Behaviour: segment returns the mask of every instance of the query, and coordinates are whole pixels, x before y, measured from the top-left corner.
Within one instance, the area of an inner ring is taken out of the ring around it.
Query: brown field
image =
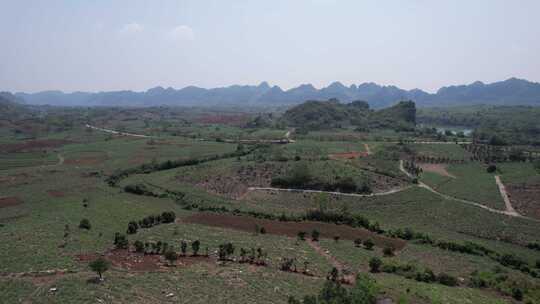
[[[72,142],[68,140],[54,139],[48,140],[34,140],[26,141],[21,143],[1,144],[0,147],[0,152],[4,152],[11,153],[16,152],[31,151],[42,150],[52,148],[56,148]]]
[[[23,204],[23,201],[16,197],[2,197],[4,198],[0,198],[0,208],[4,208],[18,205]]]
[[[277,164],[263,164],[261,165],[247,165],[236,168],[233,172],[222,175],[218,174],[208,176],[202,180],[192,180],[189,176],[183,175],[178,175],[177,178],[179,181],[191,183],[213,194],[235,199],[238,199],[244,196],[247,192],[249,187],[269,187],[273,176],[283,174],[284,172],[284,167]]]
[[[361,157],[365,157],[369,155],[368,154],[367,152],[363,152],[351,151],[352,152],[337,153],[329,154],[329,158],[332,159],[336,160],[343,159],[353,159]]]
[[[524,183],[510,184],[506,185],[506,189],[510,200],[513,206],[517,212],[523,215],[535,218],[540,219],[540,182],[530,182],[528,183]]]
[[[447,166],[443,164],[422,163],[417,165],[421,167],[423,171],[435,173],[444,176],[453,178],[457,178],[455,176],[451,174],[446,170]]]
[[[58,198],[65,197],[65,193],[61,191],[57,190],[47,190],[47,194],[52,197]]]
[[[298,232],[303,231],[309,233],[316,228],[319,231],[322,238],[332,238],[337,235],[342,239],[352,240],[359,239],[365,240],[372,239],[375,244],[380,247],[391,246],[400,251],[406,245],[405,241],[386,237],[361,228],[353,228],[348,226],[317,222],[285,222],[261,219],[251,217],[222,214],[208,213],[198,213],[183,219],[185,222],[232,229],[250,232],[255,232],[255,226],[264,227],[267,233],[292,237],[297,237]]]

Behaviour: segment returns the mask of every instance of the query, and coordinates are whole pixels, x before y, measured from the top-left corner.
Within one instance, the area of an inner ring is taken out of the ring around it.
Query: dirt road
[[[514,214],[514,216],[519,216],[519,213],[515,210],[511,204],[510,200],[505,187],[501,180],[499,175],[496,175],[495,178],[496,183],[498,187],[502,197],[505,203],[506,208],[506,212],[510,214]]]
[[[249,187],[247,191],[275,191],[287,192],[310,193],[324,193],[333,195],[337,195],[355,197],[368,197],[381,196],[388,195],[403,191],[407,189],[411,188],[411,186],[405,186],[407,187],[393,189],[388,191],[376,193],[366,194],[349,193],[318,190],[301,189],[285,188],[261,187]]]
[[[366,143],[364,143],[364,145],[367,155],[371,155],[372,153],[368,144]]]
[[[150,138],[151,136],[139,134],[130,133],[117,131],[103,128],[96,127],[88,124],[86,124],[86,127],[92,129],[101,131],[112,134],[124,136],[138,137],[143,138]]]
[[[343,273],[343,279],[348,282],[349,282],[354,285],[356,277],[354,273],[348,273],[350,272],[346,265],[342,263],[339,261],[326,250],[320,247],[319,243],[311,240],[306,240],[309,246],[313,248],[317,253],[327,259],[333,267],[335,267],[342,275]]]

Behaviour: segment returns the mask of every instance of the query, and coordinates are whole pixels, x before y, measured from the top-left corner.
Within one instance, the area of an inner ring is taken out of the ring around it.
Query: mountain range
[[[208,89],[192,86],[179,89],[158,87],[152,88],[144,92],[127,91],[91,92],[80,92],[66,93],[59,91],[46,91],[35,93],[18,93],[14,94],[28,104],[66,106],[158,106],[162,105],[175,106],[244,105],[260,106],[291,105],[302,103],[307,100],[326,100],[334,98],[344,102],[359,100],[367,101],[372,108],[381,108],[389,106],[401,100],[414,100],[419,107],[483,104],[500,105],[540,105],[540,83],[514,78],[503,81],[486,84],[478,81],[468,85],[462,85],[442,87],[435,93],[429,93],[419,89],[406,90],[393,86],[383,86],[373,83],[364,83],[357,85],[346,86],[339,82],[335,82],[324,88],[318,89],[310,84],[304,84],[286,91],[277,86],[271,86],[266,82],[256,85],[234,85],[226,87]]]

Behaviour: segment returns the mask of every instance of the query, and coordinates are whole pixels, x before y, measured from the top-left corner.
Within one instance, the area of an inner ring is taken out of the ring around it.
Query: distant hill
[[[361,130],[365,130],[377,128],[408,129],[414,128],[416,121],[416,110],[415,103],[411,101],[402,101],[391,107],[375,111],[370,109],[366,101],[354,101],[350,103],[341,103],[335,99],[331,99],[327,101],[309,101],[293,107],[286,111],[281,118],[282,123],[285,125],[298,128],[302,130],[318,130],[342,127],[345,126],[354,126]]]
[[[17,93],[16,96],[23,99],[30,104],[40,104],[76,106],[157,106],[161,105],[200,106],[225,105],[249,105],[258,106],[299,104],[307,100],[326,100],[335,98],[345,102],[350,102],[354,100],[366,100],[372,108],[382,108],[390,106],[400,100],[414,100],[418,106],[444,106],[482,104],[501,105],[540,105],[540,83],[531,82],[521,79],[511,78],[504,81],[487,84],[480,82],[475,82],[469,85],[463,85],[443,87],[434,94],[428,93],[419,89],[404,90],[394,86],[383,86],[373,83],[365,83],[358,85],[345,86],[339,82],[335,82],[326,87],[318,89],[309,84],[305,84],[288,90],[283,90],[278,86],[270,86],[266,81],[257,86],[249,85],[235,85],[227,87],[207,89],[191,86],[180,89],[156,87],[143,92],[123,91],[100,92],[96,93],[84,92],[64,93],[60,91],[47,91],[36,93]]]
[[[0,92],[0,120],[6,120],[10,121],[23,118],[29,116],[33,113],[26,105],[22,104],[22,101],[18,98],[10,93],[6,92]]]

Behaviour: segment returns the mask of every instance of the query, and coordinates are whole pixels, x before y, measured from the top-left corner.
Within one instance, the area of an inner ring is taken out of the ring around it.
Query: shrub
[[[161,215],[161,221],[164,223],[171,223],[175,221],[176,217],[175,213],[172,211],[168,211],[170,212],[163,212]]]
[[[305,237],[307,233],[304,231],[299,231],[297,235],[298,240],[304,241],[305,239]]]
[[[431,283],[436,281],[437,279],[436,275],[435,275],[431,269],[427,268],[422,272],[417,272],[415,278],[415,280],[422,282]]]
[[[356,247],[360,247],[362,244],[362,240],[359,238],[358,238],[354,240],[354,244]]]
[[[126,249],[129,247],[129,243],[128,240],[125,235],[121,234],[117,232],[116,234],[115,232],[114,243],[114,244],[117,249]]]
[[[394,255],[394,248],[390,246],[388,246],[384,248],[383,251],[384,256],[389,257],[395,256]]]
[[[366,239],[368,240],[364,241],[364,243],[363,243],[365,248],[368,250],[372,250],[373,246],[374,246],[374,242],[370,239]]]
[[[319,240],[320,232],[316,229],[314,229],[311,234],[311,237],[313,241],[317,241]]]
[[[181,252],[183,256],[185,256],[187,252],[187,242],[183,240],[180,243],[181,248]]]
[[[523,299],[523,293],[522,289],[518,287],[514,287],[513,289],[512,287],[512,297],[517,300],[520,301],[524,300]]]
[[[89,230],[91,229],[91,225],[89,220],[85,218],[81,220],[79,226],[80,229],[84,229]]]
[[[178,259],[178,255],[177,254],[174,250],[170,249],[172,250],[167,250],[164,255],[165,258],[169,263],[171,265]]]
[[[138,222],[132,221],[128,223],[127,234],[136,234],[139,227],[137,223]]]
[[[382,260],[376,257],[372,257],[369,261],[369,265],[370,269],[371,272],[376,273],[380,271],[380,267],[382,266]]]
[[[135,251],[140,253],[144,252],[145,247],[143,243],[139,240],[138,240],[134,242]]]
[[[458,282],[456,278],[452,276],[445,273],[440,273],[437,278],[437,279],[441,285],[442,284],[448,286],[457,286],[458,284]]]
[[[490,165],[489,165],[486,170],[489,173],[494,173],[497,169],[496,165],[492,165],[494,164]]]
[[[263,227],[260,228],[260,233],[262,234],[266,234],[266,229]]]

